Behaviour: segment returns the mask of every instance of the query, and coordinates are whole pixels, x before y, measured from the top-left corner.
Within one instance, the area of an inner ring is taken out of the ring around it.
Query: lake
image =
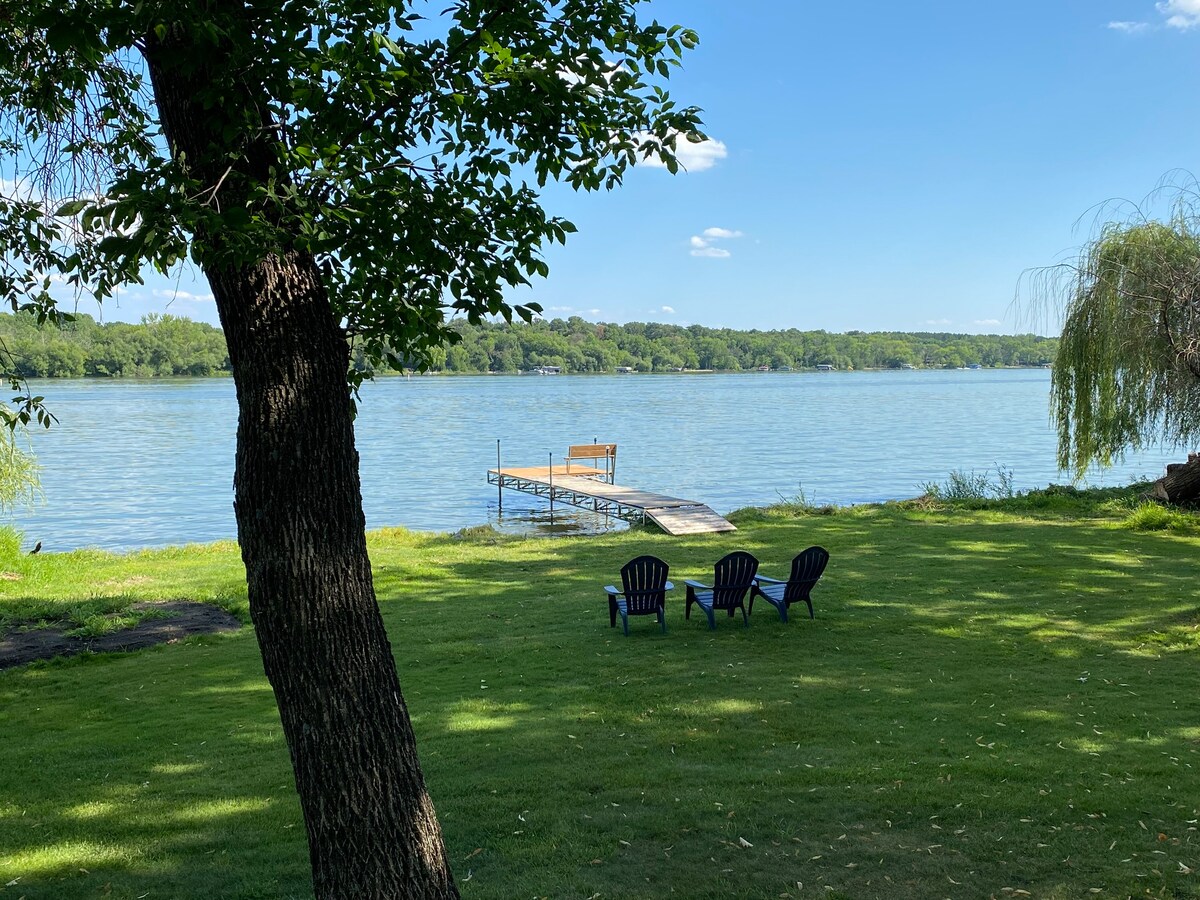
[[[543,501],[506,491],[502,517],[485,471],[495,465],[499,438],[504,465],[545,465],[551,452],[559,462],[570,443],[617,442],[617,483],[701,501],[722,513],[803,493],[809,502],[846,504],[916,496],[929,481],[944,481],[950,470],[1010,469],[1019,490],[1067,480],[1055,467],[1055,439],[1048,420],[1049,373],[1046,369],[742,374],[386,378],[364,387],[357,428],[367,525],[445,531],[490,522],[508,530],[598,529],[606,523],[587,514],[565,515],[560,505],[552,524]],[[231,379],[191,380],[58,380],[37,383],[60,423],[34,436],[33,448],[43,468],[44,504],[16,516],[28,545],[40,540],[48,551],[93,546],[117,550],[234,538],[232,490],[236,403]],[[1181,453],[1151,452],[1133,456],[1118,467],[1090,474],[1089,484],[1122,484],[1137,476],[1159,476],[1166,461],[1181,458]]]

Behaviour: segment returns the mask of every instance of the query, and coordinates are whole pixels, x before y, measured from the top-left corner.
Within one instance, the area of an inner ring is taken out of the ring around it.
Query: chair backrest
[[[654,612],[665,604],[665,588],[669,571],[669,565],[660,559],[650,555],[644,555],[630,561],[621,569],[621,578],[629,614],[645,614]]]
[[[752,555],[744,551],[733,551],[714,564],[713,609],[733,609],[741,605],[747,592],[751,587],[760,562]]]
[[[829,560],[829,553],[824,547],[812,546],[803,551],[793,559],[791,574],[785,590],[785,601],[789,603],[808,600],[810,592],[822,575]]]

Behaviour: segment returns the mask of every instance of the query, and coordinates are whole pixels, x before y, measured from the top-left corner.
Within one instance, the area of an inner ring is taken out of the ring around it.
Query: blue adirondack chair
[[[793,558],[790,578],[786,582],[758,575],[752,589],[749,603],[751,614],[755,597],[760,596],[777,609],[783,622],[788,622],[788,608],[794,603],[803,602],[807,605],[811,620],[814,616],[810,593],[821,577],[829,560],[829,552],[820,546],[811,546]]]
[[[699,606],[707,616],[710,630],[715,629],[715,610],[725,610],[732,619],[735,610],[741,609],[745,626],[750,625],[744,599],[753,585],[759,561],[752,555],[744,551],[734,551],[715,563],[713,586],[690,580],[684,581],[687,587],[685,618],[690,620],[690,612],[693,605]]]
[[[632,560],[621,569],[622,591],[610,584],[604,588],[608,597],[610,617],[610,627],[615,627],[616,617],[620,615],[625,635],[628,635],[628,616],[656,614],[663,633],[667,630],[665,620],[665,592],[674,588],[668,579],[669,565],[655,556],[645,555]]]

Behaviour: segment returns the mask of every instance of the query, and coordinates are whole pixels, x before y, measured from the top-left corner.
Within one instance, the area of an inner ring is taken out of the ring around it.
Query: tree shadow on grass
[[[640,531],[594,539],[476,544],[429,538],[372,548],[378,589],[430,786],[465,897],[608,896],[774,897],[811,891],[854,897],[990,896],[1009,886],[1044,897],[1076,897],[1099,885],[1112,894],[1189,891],[1195,795],[1198,709],[1192,684],[1196,562],[1169,539],[1110,530],[1099,523],[996,523],[972,517],[923,522],[838,515],[748,526],[735,534],[678,539]],[[27,672],[0,680],[0,726],[22,740],[0,747],[7,804],[0,807],[0,870],[28,896],[115,896],[306,896],[309,889],[304,836],[276,711],[250,632],[202,646],[182,645],[127,659]],[[769,607],[756,607],[750,629],[722,616],[711,633],[702,617],[684,621],[682,587],[668,601],[668,634],[650,620],[633,620],[629,638],[609,627],[604,592],[626,560],[647,551],[669,560],[674,581],[710,576],[713,562],[733,548],[755,552],[766,574],[784,576],[792,555],[813,542],[829,547],[834,559],[814,598],[818,618],[781,623]]]
[[[1195,701],[1176,687],[1190,679],[1190,657],[1144,644],[1145,632],[1194,607],[1195,562],[1173,554],[1170,543],[1085,522],[1052,527],[978,522],[905,530],[897,536],[834,519],[683,543],[644,535],[560,554],[542,544],[513,562],[444,562],[449,590],[436,614],[417,599],[385,604],[390,623],[417,641],[396,651],[424,732],[475,737],[474,763],[481,773],[506,773],[505,759],[522,758],[521,778],[496,777],[496,804],[477,799],[475,821],[508,822],[512,805],[588,809],[593,820],[618,826],[596,795],[625,809],[657,772],[660,792],[724,791],[746,799],[746,783],[787,795],[792,808],[768,799],[757,805],[777,826],[766,842],[794,832],[805,846],[857,868],[879,849],[894,871],[915,873],[911,896],[924,896],[946,871],[983,894],[1003,883],[1038,884],[1045,895],[1075,896],[1082,884],[1063,874],[1061,860],[1089,847],[1092,865],[1111,865],[1107,845],[1142,833],[1146,815],[1170,831],[1166,844],[1189,828],[1178,782],[1195,780],[1177,754],[1195,753]],[[749,549],[782,574],[794,551],[821,542],[835,557],[816,597],[818,620],[782,623],[756,614],[751,630],[721,618],[716,633],[682,619],[680,597],[668,601],[668,635],[649,622],[626,638],[609,630],[601,585],[630,557],[650,551],[672,562],[672,578],[698,577],[729,548]],[[970,828],[1010,842],[994,852],[985,839],[939,862],[914,832],[965,807],[979,811]],[[823,863],[810,867],[854,896],[895,895],[895,884],[863,890],[870,879]],[[577,823],[561,825],[554,846],[577,846],[573,864],[587,876],[595,842],[567,840]],[[830,854],[848,818],[865,829],[855,853]],[[842,812],[821,835],[811,825],[829,812],[810,808],[809,790]],[[697,867],[734,837],[721,831],[693,848]],[[422,742],[434,770],[459,752],[434,738]],[[420,643],[421,622],[440,616],[437,632],[451,638]],[[473,832],[470,842],[512,844],[499,829]],[[589,877],[580,886],[619,892],[632,886]],[[1014,845],[1026,860],[1023,881],[1009,876]],[[683,838],[674,830],[658,843],[679,858]],[[747,890],[769,889],[757,874],[743,873],[737,883]],[[1181,877],[1151,866],[1136,874],[1168,883]],[[1080,813],[1077,796],[1100,799],[1100,812]],[[889,796],[916,782],[918,796],[894,803]],[[1172,852],[1151,841],[1142,854]],[[903,839],[894,837],[898,820],[910,824]],[[1023,840],[1006,829],[1028,823]],[[1014,777],[1024,787],[1005,796]]]

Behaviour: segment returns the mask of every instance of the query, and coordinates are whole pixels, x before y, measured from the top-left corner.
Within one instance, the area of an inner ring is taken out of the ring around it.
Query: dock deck
[[[608,514],[632,521],[652,520],[668,534],[677,535],[733,531],[737,527],[703,503],[609,483],[600,479],[602,472],[575,465],[570,467],[556,466],[501,468],[488,470],[488,483],[561,502],[580,508]]]

